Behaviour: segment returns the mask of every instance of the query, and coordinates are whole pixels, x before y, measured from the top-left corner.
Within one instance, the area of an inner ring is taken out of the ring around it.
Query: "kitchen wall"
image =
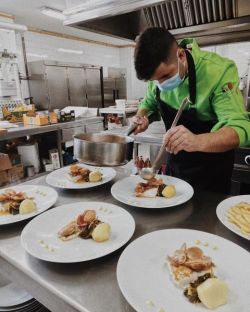
[[[226,57],[233,60],[236,64],[238,69],[239,76],[242,77],[247,74],[248,67],[250,63],[250,42],[241,42],[239,43],[233,43],[220,45],[205,47],[201,48],[212,52],[213,52],[217,53],[222,56]]]
[[[65,62],[73,62],[90,64],[103,66],[104,70],[104,76],[107,76],[107,68],[111,67],[126,68],[127,84],[127,99],[137,99],[143,97],[146,91],[146,83],[137,79],[135,74],[133,57],[134,51],[133,47],[120,48],[108,46],[86,42],[58,37],[46,34],[42,34],[35,32],[28,31],[23,34],[24,36],[28,61],[44,60],[55,60]],[[234,60],[238,68],[240,78],[246,75],[250,58],[250,42],[243,42],[241,43],[236,43],[205,47],[203,49],[215,52]],[[23,77],[25,75],[25,71],[22,52],[21,38],[20,34],[14,35],[14,31],[0,30],[0,50],[7,49],[17,53],[19,57],[19,69]],[[28,91],[27,81],[22,81],[22,87],[23,97],[29,97]],[[82,52],[82,54],[67,53],[57,51],[61,48],[74,50]]]
[[[119,49],[114,47],[107,46],[80,41],[62,38],[54,36],[27,31],[23,34],[24,38],[27,58],[27,62],[42,60],[55,60],[61,62],[65,62],[82,63],[94,65],[100,65],[104,67],[104,75],[107,75],[107,67],[120,67],[120,62]],[[20,55],[22,55],[21,35],[17,35],[17,49]],[[25,97],[26,97],[28,92],[27,85],[24,81],[22,89]],[[58,51],[58,49],[74,50],[82,54],[80,54]],[[24,68],[19,69],[23,72]]]
[[[134,67],[134,56],[133,58],[134,52],[134,48],[132,47],[128,47],[126,48],[121,48],[120,51],[120,61],[121,67],[122,67],[127,69],[127,98],[130,99],[138,99],[142,97],[144,97],[146,90],[146,83],[137,79]]]

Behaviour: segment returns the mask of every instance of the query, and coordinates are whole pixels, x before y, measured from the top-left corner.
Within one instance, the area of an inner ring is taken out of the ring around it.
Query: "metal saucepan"
[[[133,151],[134,139],[128,136],[137,128],[137,124],[133,123],[124,133],[123,135],[119,135],[94,133],[90,134],[86,133],[80,134],[74,136],[74,155],[77,160],[84,163],[97,166],[119,166],[124,165],[133,158]],[[153,114],[150,112],[146,115],[148,117]]]
[[[84,163],[97,166],[120,166],[125,164],[133,158],[133,149],[134,139],[128,136],[94,133],[90,134],[86,133],[74,135],[74,155],[77,160]]]

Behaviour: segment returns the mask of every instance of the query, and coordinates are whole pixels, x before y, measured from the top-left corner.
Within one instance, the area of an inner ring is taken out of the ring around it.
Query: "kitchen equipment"
[[[118,166],[126,164],[128,161],[132,159],[133,153],[133,147],[134,139],[128,136],[123,136],[107,134],[94,133],[90,134],[86,133],[74,135],[74,155],[77,160],[81,162],[93,165],[100,166]]]
[[[90,134],[86,133],[80,134],[74,136],[74,156],[78,161],[92,165],[101,166],[120,166],[125,164],[132,159],[133,155],[133,147],[134,139],[128,136],[137,128],[137,124],[133,123],[129,127],[124,133],[123,135],[118,135],[106,134],[94,133]],[[152,112],[147,113],[147,117],[151,116]]]
[[[18,153],[21,157],[22,163],[24,166],[28,166],[33,165],[35,169],[35,173],[38,173],[40,170],[40,162],[38,149],[38,145],[35,141],[34,143],[21,144],[17,146]]]
[[[26,166],[25,169],[26,169],[26,173],[27,177],[31,177],[35,175],[35,169],[33,165],[29,165],[31,166]]]
[[[151,1],[145,0],[126,0],[122,1],[108,0],[90,0],[86,6],[86,1],[78,0],[68,0],[66,8],[63,13],[67,16],[63,24],[69,26],[104,34],[134,41],[139,34],[148,27],[162,27],[171,31],[172,35],[177,39],[188,38],[198,38],[203,45],[211,45],[231,42],[248,40],[249,26],[250,28],[249,17],[250,11],[249,0],[239,0],[235,1],[221,0],[164,0],[155,0]],[[129,25],[129,27],[124,27],[124,25]]]
[[[153,178],[158,170],[160,169],[162,163],[162,159],[165,153],[167,158],[168,158],[169,153],[166,153],[166,149],[164,144],[163,143],[153,163],[151,168],[142,168],[139,173],[142,179],[149,180]],[[171,127],[172,128],[176,126],[183,111],[187,105],[191,101],[187,98],[185,98],[182,102],[176,115]]]

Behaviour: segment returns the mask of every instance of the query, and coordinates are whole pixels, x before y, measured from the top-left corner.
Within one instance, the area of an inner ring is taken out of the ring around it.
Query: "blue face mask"
[[[155,81],[156,84],[160,90],[161,91],[169,91],[174,89],[180,85],[184,79],[185,75],[181,80],[179,72],[179,58],[177,53],[178,65],[178,70],[176,74],[172,77],[167,79],[161,83],[159,81]]]

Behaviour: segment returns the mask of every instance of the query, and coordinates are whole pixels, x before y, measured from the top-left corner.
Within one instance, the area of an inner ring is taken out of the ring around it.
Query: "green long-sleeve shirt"
[[[214,121],[215,125],[211,130],[212,133],[223,127],[231,127],[237,132],[240,142],[240,146],[245,146],[250,145],[250,114],[245,109],[242,95],[239,89],[239,79],[237,69],[234,62],[215,53],[200,50],[195,39],[185,39],[181,41],[180,46],[186,47],[191,51],[195,64],[197,84],[197,91],[195,107],[197,111],[197,115],[200,120],[209,121]],[[180,86],[170,91],[162,91],[160,95],[161,100],[173,108],[178,109],[180,104],[185,97],[189,96],[189,80],[187,76]],[[149,81],[148,83],[146,96],[140,104],[140,108],[156,112],[159,111],[156,104],[155,91],[156,86],[153,81]]]

